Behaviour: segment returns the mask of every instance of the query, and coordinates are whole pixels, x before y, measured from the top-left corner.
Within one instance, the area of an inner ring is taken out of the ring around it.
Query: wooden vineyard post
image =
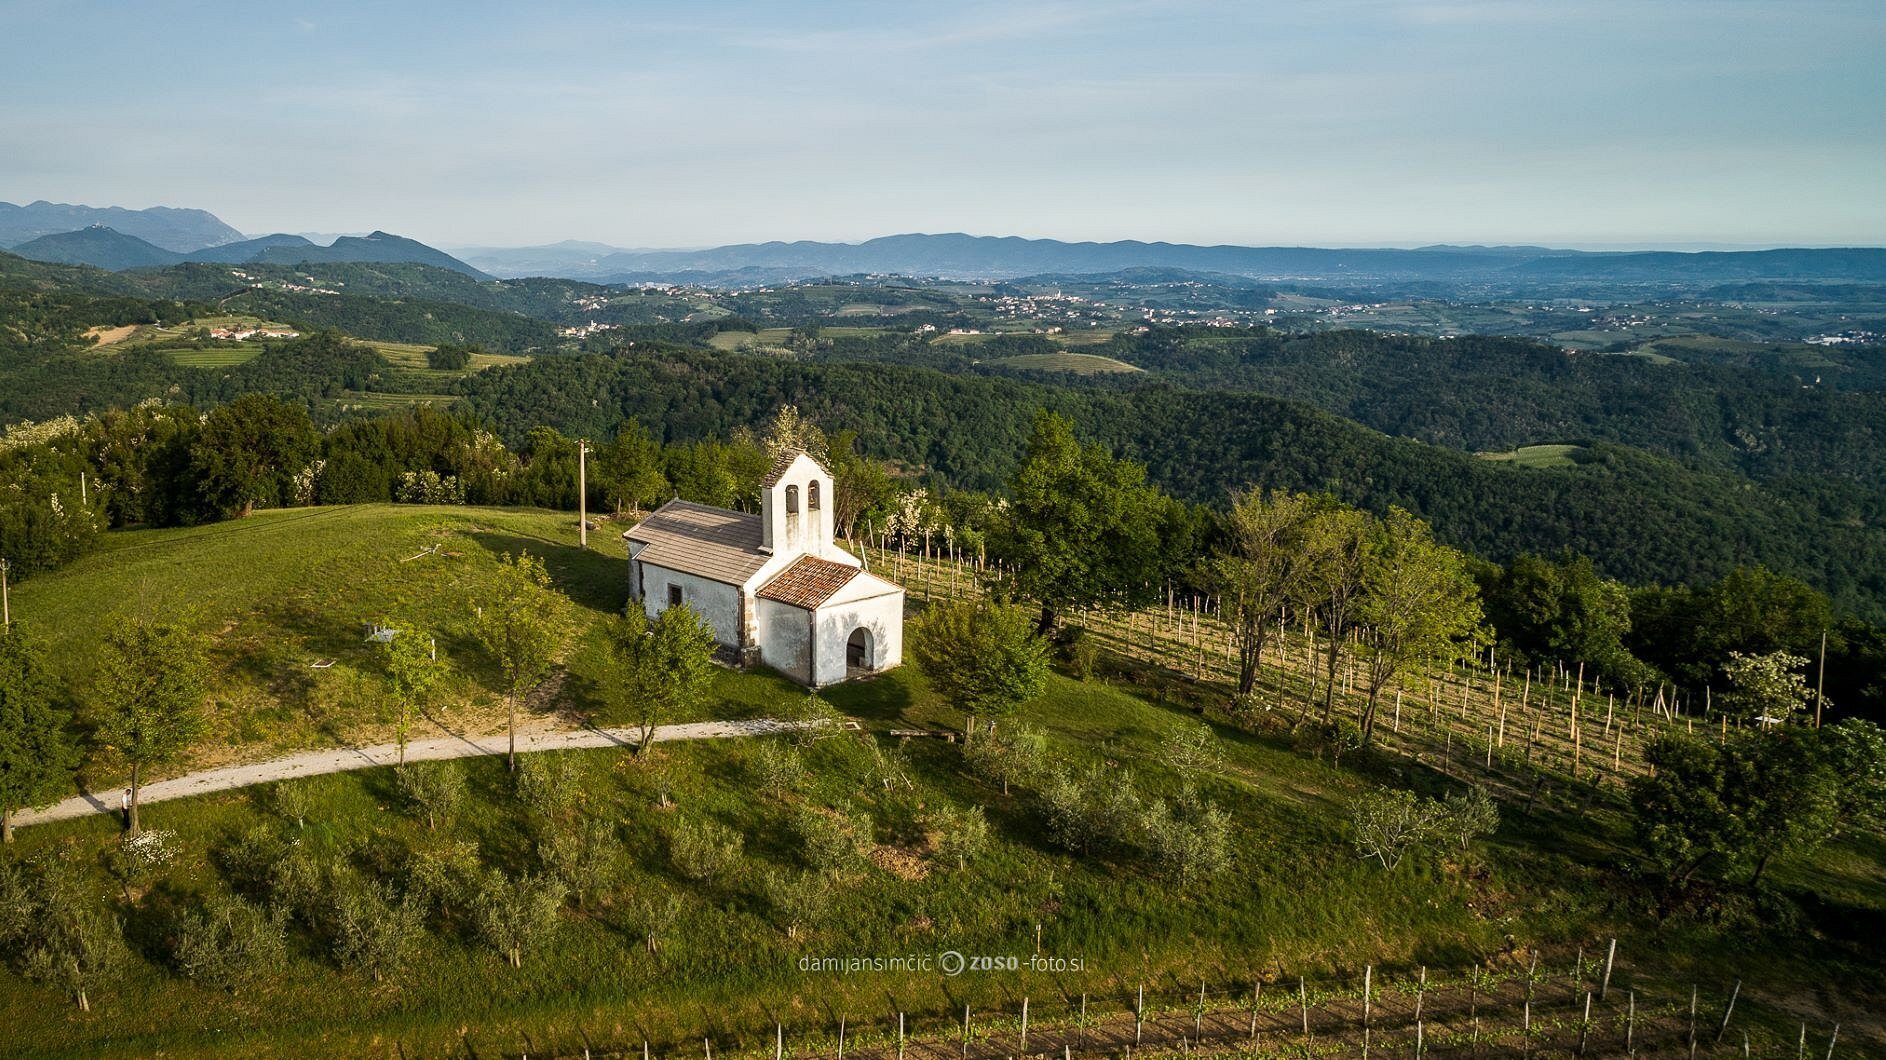
[[[905,1014],[900,1010],[898,1017],[897,1054],[898,1060],[904,1060],[906,1037],[905,1030]]]
[[[1634,1054],[1635,999],[1633,991],[1629,991],[1627,1005],[1626,1036],[1625,1040],[1627,1057]]]
[[[1585,994],[1585,1000],[1583,1016],[1581,1021],[1577,1055],[1581,1057],[1585,1056],[1589,1033],[1591,1014],[1592,993],[1588,991]]]
[[[1309,1009],[1307,1001],[1307,992],[1304,979],[1299,976],[1299,992],[1303,1034],[1307,1037],[1310,1033],[1309,1018]]]
[[[1719,1044],[1726,1033],[1740,989],[1740,980],[1738,979],[1735,984],[1725,1009],[1715,1041]]]
[[[1022,1001],[1020,1031],[1020,1051],[1025,1054],[1027,1050],[1028,1020],[1029,1012],[1029,999],[1025,995]]]
[[[1617,940],[1614,936],[1609,941],[1608,949],[1598,995],[1600,1000],[1604,999],[1608,992],[1608,988],[1612,975],[1617,947]]]
[[[1135,1027],[1134,1043],[1136,1047],[1140,1045],[1142,1040],[1144,1001],[1144,992],[1143,983],[1137,987],[1134,1013]]]
[[[1371,1032],[1372,986],[1372,965],[1365,966],[1365,974],[1363,1008],[1363,1028],[1364,1032],[1363,1053],[1365,1060],[1369,1053]]]

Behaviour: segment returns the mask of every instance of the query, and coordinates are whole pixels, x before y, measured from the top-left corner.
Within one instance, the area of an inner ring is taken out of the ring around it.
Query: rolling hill
[[[13,254],[27,259],[57,264],[88,265],[113,271],[171,265],[186,260],[186,255],[166,250],[140,238],[100,225],[77,230],[41,236],[11,248]]]
[[[42,200],[23,206],[0,202],[0,246],[12,246],[47,235],[74,231],[101,224],[177,254],[240,241],[243,234],[205,210],[157,207],[139,210],[53,203]]]
[[[89,265],[113,271],[160,267],[187,262],[294,265],[361,262],[422,264],[442,268],[479,279],[489,279],[484,273],[448,254],[411,239],[379,231],[363,237],[342,236],[326,247],[296,235],[278,234],[227,243],[187,253],[172,252],[133,235],[100,225],[40,236],[12,248],[12,254],[42,262]]]
[[[1095,275],[1138,269],[1171,269],[1273,280],[1329,282],[1487,282],[1529,284],[1592,281],[1675,283],[1784,279],[1886,282],[1886,250],[1870,249],[1679,253],[1593,253],[1524,246],[1433,246],[1420,249],[1210,246],[1129,240],[1103,243],[949,234],[896,234],[855,244],[807,241],[728,245],[709,249],[599,252],[598,246],[533,248],[520,252],[485,248],[466,254],[471,262],[499,274],[518,275],[520,268],[573,278],[618,282],[667,278],[731,283],[748,274],[772,283],[783,279],[862,274],[890,274],[988,280],[1043,275]]]

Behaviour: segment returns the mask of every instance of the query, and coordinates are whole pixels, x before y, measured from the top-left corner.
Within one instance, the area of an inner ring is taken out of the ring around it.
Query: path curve
[[[397,743],[361,747],[335,748],[300,753],[268,761],[228,766],[149,783],[140,789],[140,805],[301,777],[396,765],[399,759]],[[631,728],[584,728],[579,729],[519,731],[517,746],[519,753],[609,747],[633,748],[638,743],[639,730]],[[790,731],[805,723],[768,719],[673,724],[655,727],[651,742],[760,736]],[[451,736],[409,741],[406,753],[407,762],[505,755],[508,744],[505,732],[483,737]],[[13,823],[17,827],[121,811],[116,789],[103,797],[95,793],[81,794],[42,809],[16,812]]]

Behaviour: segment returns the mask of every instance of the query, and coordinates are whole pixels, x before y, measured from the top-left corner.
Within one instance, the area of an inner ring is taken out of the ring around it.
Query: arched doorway
[[[871,635],[868,629],[860,626],[850,634],[846,646],[846,663],[848,671],[860,671],[869,670],[872,665],[872,652]]]

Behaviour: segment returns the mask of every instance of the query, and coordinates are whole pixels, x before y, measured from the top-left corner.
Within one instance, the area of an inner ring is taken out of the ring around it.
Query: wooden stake
[[[1726,1032],[1736,1001],[1739,996],[1740,980],[1738,979],[1735,984],[1725,1010],[1715,1041],[1719,1044]]]
[[[1606,960],[1599,990],[1599,999],[1603,1000],[1608,992],[1608,986],[1611,979],[1617,947],[1617,940],[1614,936],[1609,941]]]
[[[1815,725],[1817,729],[1821,726],[1822,718],[1822,709],[1824,701],[1824,682],[1827,646],[1827,632],[1824,628],[1821,640],[1819,663],[1815,697]]]

